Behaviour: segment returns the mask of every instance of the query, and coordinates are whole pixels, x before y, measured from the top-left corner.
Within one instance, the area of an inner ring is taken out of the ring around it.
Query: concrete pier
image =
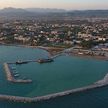
[[[31,98],[27,97],[14,96],[8,95],[0,95],[0,100],[5,100],[17,102],[25,102],[23,103],[28,102],[34,102],[43,101],[55,98],[60,97],[67,95],[74,94],[74,93],[78,93],[90,90],[103,87],[108,86],[108,73],[103,79],[98,81],[93,84],[88,86],[75,89],[69,90],[63,92],[55,93],[43,96],[35,97]]]
[[[6,75],[7,80],[11,82],[18,83],[31,83],[33,81],[29,79],[27,80],[19,79],[15,79],[13,75],[12,70],[10,68],[8,63],[4,63],[4,70],[6,71],[4,71]]]
[[[11,73],[9,67],[7,63],[4,63],[4,69],[5,71],[4,72],[6,73],[6,77],[8,81],[14,81],[15,80],[13,76],[12,75],[12,71]]]
[[[50,56],[49,59],[51,58],[52,59],[56,59],[57,57],[65,55],[64,51],[60,51],[54,55]],[[38,62],[39,59],[35,59],[37,60],[22,60],[21,63],[18,63],[20,64],[25,64],[34,62]],[[17,62],[18,62],[18,61],[15,62],[7,62],[7,64],[18,64]],[[45,59],[47,59],[46,57]],[[40,59],[41,59],[41,58],[40,57]],[[44,59],[44,58],[43,57],[43,59]]]
[[[94,84],[101,84],[108,83],[108,74],[107,73],[105,77],[104,78],[104,79],[98,81]]]
[[[50,58],[52,59],[56,59],[58,57],[63,55],[65,53],[62,52],[60,52],[55,55]]]

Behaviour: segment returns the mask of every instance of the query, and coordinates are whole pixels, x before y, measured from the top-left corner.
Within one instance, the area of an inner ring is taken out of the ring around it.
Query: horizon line
[[[0,8],[1,10],[6,8],[10,8],[21,9],[37,9],[35,8],[40,9],[59,9],[69,11],[80,11],[93,10],[108,10],[108,8],[104,9],[105,8],[101,8],[99,9],[100,8],[95,9],[91,8],[85,9],[71,9],[59,8],[54,7],[56,8],[49,8],[45,7],[47,8],[43,7],[24,7],[26,8],[20,7],[9,7],[11,6],[8,7]]]

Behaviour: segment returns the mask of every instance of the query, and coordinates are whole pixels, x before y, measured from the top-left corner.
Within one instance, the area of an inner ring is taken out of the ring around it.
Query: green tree
[[[92,48],[94,44],[92,40],[87,41],[83,40],[81,43],[81,46],[86,49],[88,49]]]

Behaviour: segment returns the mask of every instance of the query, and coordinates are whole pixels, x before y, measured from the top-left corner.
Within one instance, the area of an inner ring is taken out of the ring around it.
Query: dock
[[[14,81],[15,80],[12,74],[12,71],[11,73],[9,67],[7,63],[4,63],[4,70],[6,71],[4,71],[6,75],[7,80],[10,81]]]
[[[7,64],[25,64],[33,62],[37,62],[37,60],[24,60],[19,63],[16,62],[18,61],[14,62],[7,62]]]
[[[4,63],[3,65],[4,67],[4,71],[6,75],[7,80],[14,83],[31,83],[32,81],[33,80],[27,79],[28,80],[19,79],[15,79],[12,71],[10,68],[8,63]]]
[[[22,60],[24,61],[20,60],[19,60],[15,62],[7,62],[3,64],[5,73],[6,75],[7,80],[11,82],[18,83],[30,83],[33,81],[30,79],[25,80],[23,79],[15,79],[14,74],[13,76],[13,72],[9,65],[11,64],[22,65],[20,64],[25,64],[29,63],[34,62],[40,63],[42,62],[39,62],[39,60],[44,61],[42,63],[46,63],[53,62],[53,59],[58,58],[56,57],[61,56],[62,53],[61,52],[57,54],[58,55],[53,56],[48,59],[44,59],[32,60]]]
[[[64,51],[61,51],[57,53],[56,54],[51,56],[47,58],[41,58],[37,59],[33,60],[35,59],[31,60],[33,59],[29,60],[19,60],[15,62],[7,62],[7,64],[14,64],[18,65],[22,64],[26,64],[34,62],[40,63],[38,61],[41,59],[46,60],[50,59],[50,60],[54,59],[53,60],[61,56],[65,55]],[[47,62],[46,61],[46,63],[47,63]]]

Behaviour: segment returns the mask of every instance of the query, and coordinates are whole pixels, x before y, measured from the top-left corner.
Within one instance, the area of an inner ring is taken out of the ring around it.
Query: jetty
[[[4,95],[1,94],[0,96],[0,100],[3,100],[17,102],[25,102],[23,103],[29,102],[27,103],[36,102],[43,101],[56,98],[59,97],[60,97],[73,94],[76,93],[84,92],[90,90],[103,87],[108,86],[108,74],[106,74],[106,75],[103,79],[96,82],[91,85],[84,87],[74,89],[65,91],[63,92],[55,93],[43,96],[33,97],[34,98],[28,97],[22,97],[18,96]]]
[[[4,71],[6,75],[7,80],[14,83],[31,83],[33,81],[30,79],[25,80],[21,79],[15,79],[13,74],[12,69],[11,70],[8,63],[4,63],[3,65],[4,67]]]
[[[6,77],[8,81],[14,81],[15,80],[12,74],[12,71],[11,73],[9,67],[7,63],[4,63],[4,69],[5,71],[4,72],[6,73]]]
[[[36,62],[41,63],[49,63],[54,62],[54,60],[50,58],[48,59],[38,59],[38,61]]]
[[[63,55],[65,53],[62,52],[60,52],[55,55],[51,57],[51,59],[55,59],[58,58],[58,57]]]
[[[51,56],[47,58],[43,58],[35,59],[31,60],[33,59],[25,60],[18,60],[15,62],[16,61],[12,62],[5,62],[8,64],[14,64],[18,65],[31,63],[34,62],[40,63],[39,60],[46,61],[44,63],[50,62],[51,60],[51,62],[55,60],[54,59],[58,58],[57,57],[65,55],[65,52],[64,51],[60,51],[54,55]]]
[[[19,62],[19,60],[15,62],[7,62],[7,64],[17,64],[15,65],[25,64],[33,62],[37,62],[37,60],[21,60],[23,61],[20,60]]]
[[[104,79],[98,81],[94,84],[103,84],[107,82],[108,84],[108,74],[106,74],[106,77],[105,75]]]

